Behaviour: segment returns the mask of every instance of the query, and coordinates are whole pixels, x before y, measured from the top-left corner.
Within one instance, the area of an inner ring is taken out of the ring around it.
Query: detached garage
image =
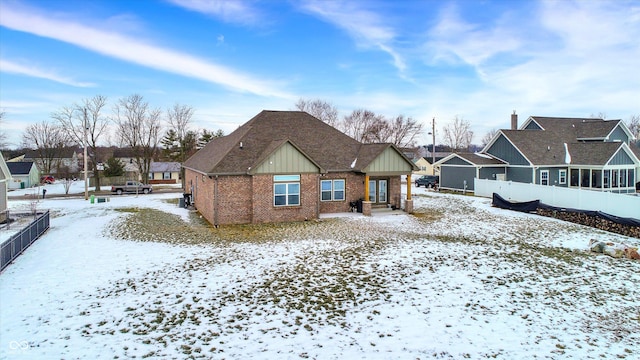
[[[440,169],[440,188],[444,189],[460,191],[474,191],[474,178],[485,179],[504,179],[507,164],[500,160],[484,154],[472,153],[454,153],[435,163],[435,166]]]

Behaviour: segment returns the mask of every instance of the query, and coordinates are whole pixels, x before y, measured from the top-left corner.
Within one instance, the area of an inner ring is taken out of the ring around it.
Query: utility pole
[[[435,175],[435,165],[434,167],[435,161],[435,157],[436,159],[435,152],[435,117],[433,117],[432,120],[432,170],[433,174],[431,175]]]
[[[84,118],[83,127],[84,135],[84,139],[83,143],[84,147],[84,157],[83,155],[84,163],[84,172],[85,194],[85,200],[88,200],[88,184],[87,177],[88,179],[87,172],[88,163],[87,154],[87,126],[88,128],[87,119],[87,110],[85,107],[83,110]]]

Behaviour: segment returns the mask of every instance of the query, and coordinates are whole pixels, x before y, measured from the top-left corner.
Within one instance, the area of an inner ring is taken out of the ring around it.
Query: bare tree
[[[176,103],[173,107],[167,109],[167,120],[170,129],[173,129],[176,133],[179,139],[185,139],[186,134],[189,130],[189,126],[194,113],[194,109],[190,106]]]
[[[640,140],[640,114],[638,115],[631,115],[626,123],[625,123],[633,135],[636,139],[636,140]]]
[[[598,114],[591,113],[589,117],[589,118],[596,119],[603,119],[603,120],[607,118],[607,114],[603,112],[599,112]]]
[[[414,146],[417,138],[420,136],[423,130],[423,124],[416,121],[413,118],[400,115],[390,120],[369,110],[363,109],[355,110],[340,121],[338,117],[338,110],[331,104],[322,100],[311,100],[299,99],[295,106],[298,110],[307,112],[315,117],[336,128],[359,141],[366,143],[372,143],[381,142],[392,143],[400,147],[407,147]]]
[[[498,130],[496,129],[491,129],[488,133],[487,132],[481,140],[481,143],[482,147],[485,147],[495,136],[498,132]]]
[[[363,109],[354,110],[350,115],[344,117],[341,127],[343,132],[348,135],[361,142],[373,142],[377,136],[377,132],[381,131],[382,127],[381,122],[385,121],[381,115],[377,115],[371,111]]]
[[[44,121],[42,122],[28,125],[23,134],[22,140],[24,148],[29,148],[35,150],[36,154],[36,164],[43,174],[50,174],[56,172],[60,166],[60,160],[62,156],[62,151],[71,143],[68,134],[62,126]]]
[[[452,123],[443,127],[444,141],[453,151],[461,151],[469,148],[473,137],[473,132],[470,123],[462,118],[456,115]]]
[[[177,154],[176,159],[182,164],[195,150],[196,144],[195,133],[189,129],[189,126],[195,110],[190,106],[176,103],[173,107],[167,109],[167,120],[170,130],[174,131],[177,143]],[[184,168],[181,168],[181,176],[183,188],[184,186]]]
[[[389,132],[385,142],[389,142],[394,144],[399,147],[411,147],[415,146],[417,138],[421,135],[424,129],[424,124],[417,121],[410,117],[404,117],[404,115],[400,115],[388,122],[389,126],[388,127]]]
[[[122,144],[131,148],[133,152],[135,162],[138,168],[139,174],[143,182],[148,183],[150,165],[157,151],[159,141],[161,110],[157,108],[152,109],[141,95],[135,94],[118,100],[114,107],[114,116],[113,120],[116,126],[116,133]]]
[[[298,110],[306,112],[328,124],[336,128],[339,124],[338,111],[335,106],[325,101],[317,99],[315,100],[305,100],[301,98],[295,105]]]
[[[101,95],[97,95],[89,99],[83,99],[80,104],[75,104],[71,106],[65,106],[58,111],[51,114],[51,117],[59,122],[62,127],[67,131],[74,142],[80,146],[84,146],[85,142],[89,150],[88,155],[91,168],[94,175],[95,183],[95,189],[100,192],[100,178],[98,170],[98,164],[101,160],[98,153],[98,141],[106,132],[108,124],[108,118],[103,114],[103,110],[107,103],[107,97]]]

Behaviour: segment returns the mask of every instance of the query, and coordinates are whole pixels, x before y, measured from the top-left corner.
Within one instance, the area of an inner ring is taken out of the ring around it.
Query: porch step
[[[372,216],[381,215],[390,215],[394,213],[401,214],[404,212],[400,209],[398,209],[394,210],[388,207],[372,207],[371,212]]]

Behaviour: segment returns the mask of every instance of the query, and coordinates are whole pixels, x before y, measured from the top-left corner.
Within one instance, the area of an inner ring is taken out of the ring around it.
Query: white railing
[[[545,204],[557,207],[596,211],[600,211],[614,216],[640,219],[640,196],[629,194],[621,194],[542,185],[505,181],[481,179],[475,179],[474,188],[475,195],[485,197],[492,197],[492,193],[497,193],[506,200],[519,202],[526,201],[539,200]]]

